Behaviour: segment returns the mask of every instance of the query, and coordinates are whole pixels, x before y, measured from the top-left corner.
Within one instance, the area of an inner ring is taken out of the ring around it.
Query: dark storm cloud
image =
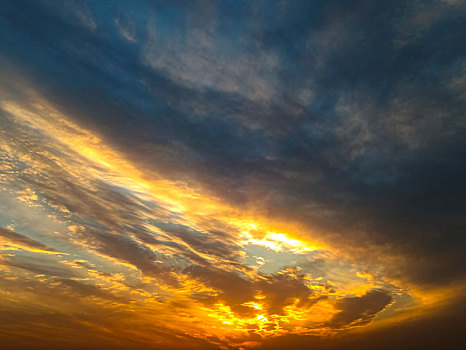
[[[297,221],[319,237],[362,259],[383,260],[387,254],[396,262],[385,268],[391,277],[431,286],[464,281],[465,271],[466,151],[465,93],[466,59],[465,1],[358,1],[209,2],[205,1],[141,2],[82,2],[20,1],[0,3],[2,80],[10,98],[29,102],[19,83],[11,81],[17,71],[28,78],[48,101],[81,125],[93,129],[107,143],[146,170],[173,179],[187,181],[239,207],[254,208],[271,217]],[[238,313],[249,311],[240,304],[253,299],[255,291],[263,290],[270,313],[280,313],[290,296],[308,301],[312,294],[300,281],[286,276],[270,276],[257,283],[212,266],[202,255],[234,259],[237,248],[222,236],[208,235],[180,225],[155,223],[163,232],[177,238],[177,243],[158,236],[145,227],[147,214],[165,210],[151,207],[120,190],[94,180],[81,186],[82,177],[69,174],[51,159],[40,155],[44,139],[10,123],[8,114],[1,114],[1,126],[10,136],[9,144],[45,164],[39,181],[34,170],[24,171],[18,162],[14,172],[21,183],[39,189],[48,203],[62,207],[82,217],[76,221],[91,229],[77,232],[89,246],[106,255],[132,264],[148,275],[171,278],[170,269],[159,263],[162,258],[145,244],[169,248],[196,265],[183,271],[219,291],[219,296]],[[372,291],[361,297],[340,299],[339,311],[331,322],[335,328],[368,321],[392,300],[382,291]],[[41,244],[9,231],[0,231],[6,238],[40,249]],[[27,267],[23,260],[8,262],[38,273],[46,272],[40,263]]]
[[[462,85],[465,64],[464,23],[459,15],[464,8],[464,2],[346,2],[333,1],[324,3],[210,3],[132,4],[118,2],[110,8],[103,2],[56,8],[49,3],[33,2],[6,3],[2,5],[5,39],[1,44],[3,56],[40,81],[42,92],[82,123],[98,128],[108,140],[135,160],[174,177],[195,180],[217,195],[243,205],[259,205],[274,215],[292,218],[334,234],[338,240],[343,227],[348,234],[344,238],[350,246],[358,243],[361,232],[369,232],[369,243],[390,244],[404,255],[414,254],[413,270],[393,271],[427,283],[454,280],[457,274],[464,275],[463,264],[458,263],[464,244],[464,167],[465,100]],[[435,258],[437,274],[430,273],[431,266],[421,262],[424,256]],[[311,209],[317,207],[324,208],[326,215]]]

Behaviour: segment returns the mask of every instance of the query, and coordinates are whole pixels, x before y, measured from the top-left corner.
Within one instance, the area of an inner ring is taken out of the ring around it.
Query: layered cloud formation
[[[456,312],[464,306],[465,264],[465,88],[464,1],[438,1],[416,2],[318,1],[236,2],[143,2],[25,1],[0,4],[3,37],[0,50],[0,340],[11,348],[238,349],[261,348],[374,348],[393,348],[392,332],[399,333],[405,348],[435,346],[460,339],[461,316]],[[437,330],[439,337],[423,339],[420,329]]]

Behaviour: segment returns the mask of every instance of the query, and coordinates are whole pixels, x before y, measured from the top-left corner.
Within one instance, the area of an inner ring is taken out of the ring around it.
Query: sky
[[[195,350],[350,349],[460,349],[466,340],[466,184],[466,0],[401,1],[229,0],[219,1],[164,1],[6,0],[0,2],[0,343],[1,349],[190,349]]]

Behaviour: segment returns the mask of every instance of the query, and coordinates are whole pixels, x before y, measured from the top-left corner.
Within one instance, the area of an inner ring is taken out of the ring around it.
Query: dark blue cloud
[[[413,279],[428,283],[464,277],[464,265],[459,262],[464,251],[465,167],[464,77],[466,45],[462,35],[465,29],[463,2],[428,1],[412,3],[403,1],[251,2],[69,2],[66,7],[52,2],[23,1],[1,3],[2,40],[0,44],[1,56],[8,68],[28,76],[49,99],[80,123],[96,130],[111,144],[137,162],[173,178],[191,181],[238,205],[261,207],[267,213],[297,220],[311,227],[317,227],[350,245],[359,245],[362,235],[372,243],[393,246],[393,250],[413,257],[409,270],[394,273],[410,274]],[[325,208],[326,215],[311,208]]]

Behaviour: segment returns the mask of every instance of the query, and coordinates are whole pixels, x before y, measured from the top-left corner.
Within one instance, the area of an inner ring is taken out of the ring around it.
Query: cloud
[[[370,327],[393,314],[386,306],[398,303],[399,295],[411,294],[411,303],[404,312],[449,299],[465,281],[464,250],[465,175],[464,64],[462,1],[376,2],[361,0],[349,2],[268,2],[246,3],[177,1],[169,4],[116,2],[112,3],[66,1],[65,5],[47,1],[1,3],[0,20],[6,36],[0,43],[0,207],[0,238],[8,248],[0,251],[5,276],[19,282],[31,275],[44,275],[53,293],[67,293],[89,307],[89,316],[65,324],[87,334],[86,319],[103,335],[116,324],[98,327],[100,318],[92,316],[92,307],[108,316],[92,299],[110,299],[124,315],[135,304],[133,337],[145,345],[176,348],[177,338],[206,347],[205,339],[217,346],[254,342],[274,332],[340,332],[358,326]],[[273,257],[266,246],[250,247],[274,233],[294,241],[316,253],[297,252],[281,242]],[[159,345],[149,339],[148,319],[161,327]],[[59,321],[65,318],[42,307],[39,312]],[[301,318],[324,314],[328,319],[305,323]],[[357,277],[370,270],[370,279]]]
[[[306,349],[311,346],[316,350],[327,349],[334,350],[343,348],[348,349],[372,349],[375,343],[381,349],[387,350],[395,348],[405,350],[416,348],[421,344],[424,349],[437,349],[440,347],[455,348],[464,341],[464,332],[461,331],[464,319],[464,314],[457,308],[446,307],[441,310],[440,313],[426,318],[414,318],[406,322],[399,323],[386,327],[372,329],[370,332],[350,334],[345,335],[341,337],[336,337],[331,340],[312,336],[294,336],[292,335],[279,338],[274,338],[266,341],[257,349],[266,350],[280,349],[286,346],[290,346],[296,349]],[[461,305],[462,301],[457,306]]]
[[[368,322],[392,301],[392,297],[383,291],[373,290],[360,297],[343,298],[336,304],[339,311],[332,319],[330,322],[333,327],[341,327],[351,325],[360,325]]]
[[[192,266],[187,268],[184,272],[218,291],[220,299],[222,299],[231,307],[232,311],[241,314],[247,314],[251,312],[251,308],[241,305],[254,299],[254,286],[252,282],[242,278],[233,272],[224,271],[219,269],[211,268],[204,268],[196,266]]]
[[[6,239],[7,243],[10,242],[26,249],[37,250],[47,252],[56,252],[54,249],[31,238],[18,233],[13,230],[9,228],[0,227],[0,236]]]
[[[36,274],[51,276],[56,277],[71,277],[75,274],[71,271],[64,266],[57,264],[55,259],[45,257],[41,257],[35,256],[33,260],[29,255],[17,255],[10,257],[2,257],[1,264],[8,267],[17,268]]]
[[[265,297],[264,301],[266,305],[267,311],[270,314],[283,314],[283,308],[296,302],[297,298],[299,306],[309,306],[308,299],[312,294],[311,290],[302,282],[304,281],[285,275],[277,275],[273,276],[269,276],[259,281],[258,286],[260,291]]]

